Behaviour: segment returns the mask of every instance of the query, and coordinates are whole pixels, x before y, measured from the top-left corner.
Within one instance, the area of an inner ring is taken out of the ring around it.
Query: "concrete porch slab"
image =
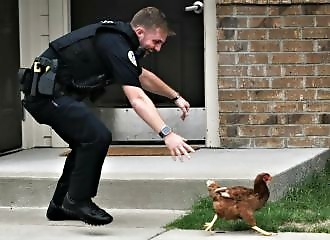
[[[302,148],[300,149],[201,149],[192,155],[192,159],[183,162],[173,161],[171,157],[166,156],[156,157],[152,156],[130,157],[107,157],[102,171],[102,177],[96,201],[103,207],[110,208],[167,209],[178,209],[183,210],[188,209],[197,198],[208,193],[204,182],[208,179],[215,179],[225,186],[236,185],[251,186],[256,175],[261,172],[268,172],[274,177],[270,186],[271,200],[279,199],[288,190],[289,186],[298,181],[309,173],[321,170],[325,165],[330,156],[329,149]],[[16,153],[0,157],[0,191],[2,196],[0,200],[0,206],[41,207],[47,206],[55,187],[57,179],[60,175],[63,167],[65,158],[59,156],[65,149],[43,148],[20,151]]]

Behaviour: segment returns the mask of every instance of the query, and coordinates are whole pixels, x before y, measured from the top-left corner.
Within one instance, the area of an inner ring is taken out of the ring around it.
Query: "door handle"
[[[204,6],[203,2],[199,1],[195,1],[193,4],[193,5],[185,7],[185,11],[188,12],[193,11],[197,14],[198,14],[202,13],[203,9],[203,4]]]

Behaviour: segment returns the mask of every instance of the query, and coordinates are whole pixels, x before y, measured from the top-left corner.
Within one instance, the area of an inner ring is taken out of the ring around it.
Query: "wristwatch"
[[[168,135],[172,132],[172,130],[169,126],[165,125],[161,130],[159,133],[159,136],[162,138],[166,137]]]

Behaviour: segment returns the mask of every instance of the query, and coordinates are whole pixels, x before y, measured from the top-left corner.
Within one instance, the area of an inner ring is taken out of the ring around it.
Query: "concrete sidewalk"
[[[290,240],[330,240],[330,234],[298,233],[276,233],[272,236],[268,237],[261,236],[253,231],[227,232],[223,233],[216,233],[213,235],[202,230],[173,230],[167,231],[162,227],[166,224],[184,213],[180,211],[156,210],[119,209],[110,211],[114,218],[114,222],[108,225],[99,227],[92,227],[84,224],[78,221],[71,221],[51,222],[46,220],[44,216],[46,209],[42,208],[0,208],[0,240],[20,240],[24,239],[39,240],[55,240],[59,239],[76,240],[106,239],[109,240],[181,240],[241,240],[267,239]]]

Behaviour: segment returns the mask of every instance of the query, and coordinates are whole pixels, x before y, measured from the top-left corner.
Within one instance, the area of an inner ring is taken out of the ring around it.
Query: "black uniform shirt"
[[[121,34],[116,32],[102,31],[103,32],[98,32],[95,38],[95,46],[105,66],[114,82],[123,85],[128,85],[132,86],[141,87],[139,76],[142,72],[142,68],[139,64],[137,56],[136,57],[134,53],[139,46],[139,42],[137,36],[133,33],[134,39],[129,40]]]

